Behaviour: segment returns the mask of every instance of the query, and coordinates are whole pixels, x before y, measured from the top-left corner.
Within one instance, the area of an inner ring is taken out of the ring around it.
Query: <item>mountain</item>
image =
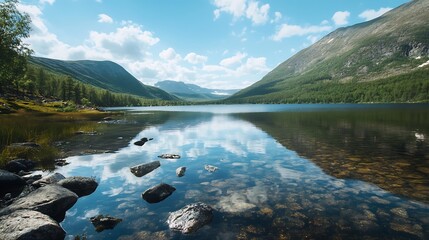
[[[284,62],[266,75],[258,82],[229,98],[227,102],[271,102],[280,103],[303,102],[404,102],[429,101],[429,0],[414,0],[388,12],[379,18],[352,26],[338,29],[324,37],[313,45],[301,51]]]
[[[193,101],[214,100],[223,99],[228,97],[239,91],[235,89],[231,90],[212,89],[204,88],[194,84],[189,84],[179,81],[166,80],[155,83],[155,86],[169,93],[186,100]]]
[[[35,57],[30,57],[30,63],[44,67],[52,71],[70,76],[82,82],[114,92],[131,94],[151,99],[177,100],[177,98],[160,89],[150,86],[145,85],[134,77],[121,66],[111,61],[93,61],[89,60],[71,61],[66,61]]]

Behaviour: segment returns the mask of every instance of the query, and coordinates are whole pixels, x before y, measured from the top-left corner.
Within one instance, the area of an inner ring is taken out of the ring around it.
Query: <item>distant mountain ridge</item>
[[[186,100],[195,101],[210,100],[214,100],[223,99],[228,97],[239,91],[238,89],[222,90],[224,89],[212,89],[204,88],[194,84],[190,84],[179,81],[166,80],[160,81],[155,84],[155,86],[169,93]]]
[[[177,100],[175,97],[160,89],[150,86],[145,85],[138,80],[118,64],[110,61],[94,61],[90,60],[68,61],[37,57],[30,57],[30,63],[44,67],[52,71],[71,76],[72,77],[82,82],[114,92],[121,93],[131,94],[150,99]]]
[[[229,102],[273,102],[277,103],[300,102],[369,102],[373,101],[384,102],[429,101],[428,81],[429,67],[429,0],[413,0],[373,20],[348,27],[340,28],[329,34],[311,46],[301,51],[284,62],[270,72],[259,81],[251,86],[239,92],[230,98]]]

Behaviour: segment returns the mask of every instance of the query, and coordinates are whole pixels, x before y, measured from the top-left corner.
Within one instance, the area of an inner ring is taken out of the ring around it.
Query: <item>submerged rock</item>
[[[185,234],[197,231],[198,229],[207,224],[210,223],[213,217],[213,209],[209,205],[202,203],[193,203],[195,204],[190,204],[179,210],[171,213],[170,214],[167,220],[170,229],[176,230],[180,231]]]
[[[159,158],[168,159],[180,159],[181,157],[180,155],[176,154],[162,154],[158,156]]]
[[[214,172],[218,170],[218,167],[217,167],[210,165],[205,165],[205,170],[209,171],[210,172]]]
[[[37,189],[26,196],[19,199],[14,202],[9,206],[1,210],[0,211],[0,215],[4,215],[9,214],[15,211],[25,209],[37,211],[47,215],[60,223],[64,219],[66,211],[72,207],[76,202],[78,198],[76,194],[65,188],[55,184],[51,184]]]
[[[142,198],[148,202],[149,203],[156,203],[160,202],[165,199],[173,193],[176,189],[168,184],[162,183],[148,189],[142,194]]]
[[[101,232],[104,230],[109,229],[113,229],[116,225],[122,221],[122,219],[109,216],[98,215],[98,216],[89,218],[92,224],[93,224],[96,229],[97,232]]]
[[[181,177],[185,175],[186,167],[180,167],[176,169],[176,175],[179,177]]]
[[[58,223],[48,216],[36,211],[30,210],[19,210],[0,217],[0,239],[5,240],[25,239],[38,240],[55,240],[64,239],[66,234],[64,230],[60,227]]]
[[[0,198],[9,193],[13,196],[16,196],[20,194],[24,188],[25,184],[26,186],[26,182],[24,179],[17,175],[13,173],[4,170],[0,170]]]
[[[160,162],[158,161],[154,161],[149,163],[137,165],[130,168],[131,171],[135,176],[140,177],[141,177],[151,172],[157,168],[160,167]]]
[[[59,181],[58,184],[59,185],[75,193],[80,197],[89,195],[95,191],[98,186],[98,184],[94,178],[84,177],[69,177],[67,178]]]
[[[153,140],[153,138],[149,138],[149,139],[145,137],[140,140],[135,142],[134,145],[141,146],[142,146],[147,142]]]

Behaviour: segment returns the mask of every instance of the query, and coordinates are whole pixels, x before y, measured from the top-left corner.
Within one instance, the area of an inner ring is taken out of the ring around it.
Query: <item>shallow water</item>
[[[428,239],[429,233],[429,105],[246,105],[220,106],[201,106],[153,108],[133,108],[114,122],[100,123],[106,131],[102,134],[93,136],[76,136],[71,142],[104,145],[107,150],[112,143],[122,142],[124,147],[109,153],[68,157],[71,164],[56,170],[66,176],[93,176],[99,181],[99,187],[92,195],[81,198],[67,213],[67,217],[61,224],[68,234],[68,238],[85,233],[89,239],[300,239]],[[212,222],[193,234],[185,235],[169,230],[166,221],[169,212],[177,210],[188,204],[200,201],[212,205],[216,211]],[[171,196],[159,203],[150,204],[141,199],[141,192],[161,182],[168,183],[177,189]],[[108,215],[124,219],[113,229],[97,233],[88,219],[98,214]],[[129,167],[155,160],[161,160],[161,167],[140,178],[133,175]],[[183,158],[171,160],[160,159],[157,156],[165,153],[179,154]],[[140,147],[132,144],[143,137],[155,139]],[[184,177],[176,177],[175,170],[181,166],[188,167]],[[207,164],[219,167],[217,171],[210,173],[203,168]]]

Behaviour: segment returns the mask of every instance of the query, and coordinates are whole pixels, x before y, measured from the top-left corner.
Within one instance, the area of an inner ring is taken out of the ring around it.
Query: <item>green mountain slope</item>
[[[228,102],[274,102],[278,103],[299,102],[388,102],[429,101],[429,64],[423,65],[429,61],[429,0],[414,0],[395,9],[374,20],[348,27],[339,29],[329,34],[313,45],[301,51],[277,67],[265,76],[258,82],[229,98]]]
[[[217,100],[226,98],[239,91],[240,90],[230,90],[212,89],[204,88],[194,84],[189,84],[179,81],[166,80],[155,83],[155,86],[169,93],[186,100],[191,101],[200,101]]]
[[[66,61],[35,57],[30,57],[30,63],[44,67],[52,71],[71,76],[72,77],[84,83],[88,84],[117,93],[124,93],[131,94],[151,99],[176,100],[177,98],[160,89],[143,84],[134,77],[118,64],[110,61],[93,61],[89,60],[73,61]]]

